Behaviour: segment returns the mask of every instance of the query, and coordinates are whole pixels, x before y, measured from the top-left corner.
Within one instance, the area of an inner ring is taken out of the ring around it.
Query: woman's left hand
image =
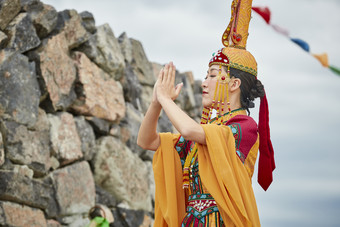
[[[167,98],[174,100],[177,98],[183,86],[183,83],[177,84],[175,87],[174,85],[176,73],[176,68],[172,62],[169,62],[171,63],[165,65],[164,69],[162,70],[163,72],[159,74],[158,80],[156,84],[157,90],[157,98],[160,103],[162,99]]]

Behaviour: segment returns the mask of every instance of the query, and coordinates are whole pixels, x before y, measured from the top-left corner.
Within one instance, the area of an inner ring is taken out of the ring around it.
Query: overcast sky
[[[257,14],[253,13],[250,25],[247,49],[254,55],[258,63],[258,77],[265,86],[270,108],[270,121],[272,140],[274,147],[277,168],[274,172],[274,181],[266,193],[257,184],[257,171],[254,175],[253,183],[262,225],[267,226],[340,226],[340,77],[325,68],[314,58],[284,36],[276,32],[261,19]],[[143,0],[43,0],[43,2],[52,5],[59,11],[66,9],[76,9],[79,13],[86,10],[94,14],[97,26],[108,22],[117,37],[124,31],[130,37],[141,41],[149,60],[163,64],[173,60],[179,71],[193,71],[195,79],[203,79],[207,70],[207,65],[212,53],[222,47],[221,36],[230,18],[230,8],[231,0],[189,0],[185,1]],[[272,23],[287,29],[290,33],[290,37],[299,38],[309,43],[312,53],[328,53],[330,64],[340,68],[340,0],[253,0],[253,6],[268,6],[272,13]],[[257,107],[252,112],[252,116],[257,120]]]

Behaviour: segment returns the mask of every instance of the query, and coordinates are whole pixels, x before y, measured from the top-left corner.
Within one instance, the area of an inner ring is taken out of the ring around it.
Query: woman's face
[[[216,84],[218,77],[220,68],[219,65],[213,65],[211,66],[210,66],[207,72],[207,74],[204,81],[203,81],[201,86],[202,86],[203,93],[202,94],[202,105],[207,108],[210,107],[211,107],[214,96],[214,93],[216,88]],[[224,69],[224,67],[222,67],[222,73],[226,73]]]

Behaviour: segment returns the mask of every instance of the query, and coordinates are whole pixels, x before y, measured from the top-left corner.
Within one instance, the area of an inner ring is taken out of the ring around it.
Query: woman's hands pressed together
[[[175,100],[178,96],[183,86],[183,83],[178,84],[174,87],[176,72],[176,68],[172,62],[169,62],[171,63],[165,65],[163,69],[160,72],[156,83],[154,89],[154,101],[158,101],[160,103],[165,100],[168,99]]]

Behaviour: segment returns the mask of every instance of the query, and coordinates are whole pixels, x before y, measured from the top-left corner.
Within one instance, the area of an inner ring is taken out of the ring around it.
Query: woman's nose
[[[206,82],[206,80],[204,80],[201,85],[202,88],[206,88],[207,87]]]

